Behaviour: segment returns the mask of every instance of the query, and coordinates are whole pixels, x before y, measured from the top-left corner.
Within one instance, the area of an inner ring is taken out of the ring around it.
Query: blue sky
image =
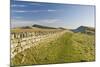
[[[11,0],[11,27],[18,27],[31,25],[36,24],[37,24],[53,27],[57,27],[72,28],[76,28],[82,25],[85,26],[89,26],[94,27],[95,21],[94,23],[95,19],[95,6],[91,5],[81,5],[65,4],[49,3],[34,2],[30,2],[17,0]]]

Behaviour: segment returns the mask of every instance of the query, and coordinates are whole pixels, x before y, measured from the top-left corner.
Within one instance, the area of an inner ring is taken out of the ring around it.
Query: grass
[[[56,40],[51,42],[46,42],[48,41],[40,43],[41,44],[35,47],[33,47],[22,52],[16,55],[11,61],[11,65],[27,65],[42,64],[57,63],[63,63],[67,62],[65,63],[74,62],[79,62],[94,61],[95,59],[95,48],[94,35],[90,35],[79,33],[72,33],[68,32],[64,34],[61,37]]]
[[[11,33],[15,33],[26,32],[40,32],[38,31],[44,32],[48,32],[48,30],[51,31],[59,31],[61,29],[46,29],[36,28],[28,29],[18,28],[14,28],[16,29],[11,29]]]

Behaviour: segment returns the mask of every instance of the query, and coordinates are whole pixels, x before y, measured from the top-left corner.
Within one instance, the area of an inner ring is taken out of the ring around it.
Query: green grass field
[[[65,63],[74,62],[79,62],[94,61],[95,59],[95,46],[94,35],[91,35],[79,33],[72,33],[68,32],[64,34],[59,38],[54,41],[50,42],[46,42],[48,41],[40,43],[40,45],[31,48],[26,50],[25,51],[18,54],[12,59],[11,60],[11,65],[27,65],[42,64],[57,63],[63,63],[67,62]]]

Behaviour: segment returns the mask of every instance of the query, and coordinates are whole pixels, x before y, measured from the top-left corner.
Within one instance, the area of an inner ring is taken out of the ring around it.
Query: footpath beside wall
[[[42,31],[29,31],[15,32],[11,32],[11,58],[12,58],[18,53],[23,51],[28,48],[33,47],[37,45],[38,45],[38,43],[42,41],[49,40],[50,41],[58,38],[58,37],[66,32],[65,30],[52,30],[48,31],[50,30],[44,31],[40,30]]]

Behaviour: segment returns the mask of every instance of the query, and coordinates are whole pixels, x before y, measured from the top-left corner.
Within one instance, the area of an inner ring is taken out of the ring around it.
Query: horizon
[[[10,28],[12,29],[24,27],[34,27],[32,26],[35,25],[40,25],[38,24],[33,24],[33,25],[30,25],[17,27]],[[81,27],[80,25],[79,27],[75,28],[70,28],[58,27],[51,27],[54,28],[59,28],[70,29],[76,29],[80,27]],[[96,27],[87,26],[83,26],[83,27],[87,27],[94,28]],[[39,26],[43,26],[45,25],[41,25]],[[45,27],[49,27],[51,26],[47,26]]]
[[[11,0],[11,28],[18,27],[28,26],[36,24],[41,25],[47,26],[50,27],[61,27],[70,29],[74,29],[79,27],[80,26],[84,26],[95,27],[95,6],[91,5],[83,5],[67,4],[54,3],[50,3],[34,2],[29,2],[17,0]]]

